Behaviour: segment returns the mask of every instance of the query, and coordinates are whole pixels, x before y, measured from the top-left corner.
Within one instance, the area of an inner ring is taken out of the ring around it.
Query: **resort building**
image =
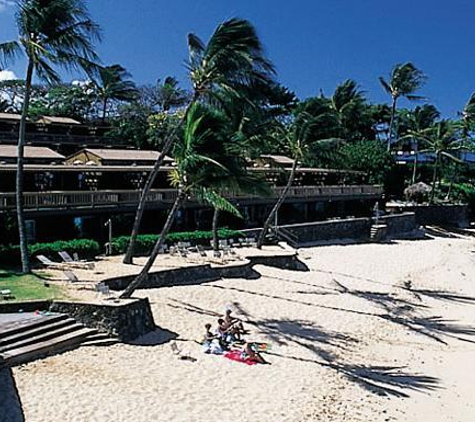
[[[24,205],[30,231],[29,237],[40,241],[86,236],[103,240],[106,234],[104,223],[113,216],[115,235],[128,234],[140,196],[140,191],[160,152],[128,149],[118,146],[106,148],[107,142],[90,128],[69,119],[47,117],[28,125],[28,145],[25,150],[25,162]],[[351,216],[369,216],[376,201],[382,200],[383,187],[366,184],[366,174],[360,172],[300,167],[287,199],[278,216],[278,223],[295,223],[324,220],[329,218]],[[228,198],[241,210],[244,221],[223,213],[222,224],[235,228],[251,228],[261,226],[276,198],[284,188],[294,160],[280,155],[264,155],[249,164],[249,170],[264,176],[273,188],[273,194],[267,197],[229,193]],[[143,222],[143,232],[158,232],[176,195],[176,190],[169,185],[168,174],[173,167],[173,158],[166,157],[147,200],[147,209]],[[18,118],[0,120],[0,125],[10,128],[12,135],[7,143],[0,127],[0,145],[0,213],[15,213],[15,197],[16,149],[14,145],[14,128],[18,123]],[[197,229],[210,230],[213,211],[190,196],[183,206],[174,230]],[[54,216],[55,227],[51,227],[51,216]],[[66,158],[62,152],[66,150],[70,151]]]

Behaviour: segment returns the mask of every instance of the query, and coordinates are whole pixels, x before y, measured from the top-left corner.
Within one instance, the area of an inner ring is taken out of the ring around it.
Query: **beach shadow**
[[[0,369],[0,422],[24,422],[25,419],[21,402],[17,387],[11,370],[10,368]]]
[[[175,304],[167,304],[167,306],[175,309],[179,309],[195,313],[202,315],[209,316],[215,318],[219,318],[223,315],[214,311],[205,309],[192,304],[174,299],[167,299],[172,302],[177,303]]]
[[[390,396],[402,398],[406,398],[410,397],[406,390],[415,391],[426,392],[435,390],[439,388],[439,379],[430,376],[406,372],[405,367],[373,366],[345,364],[330,364],[329,366],[345,376],[349,380],[356,383],[366,390],[372,393],[383,396]]]
[[[155,330],[144,335],[132,341],[128,342],[123,342],[130,345],[141,346],[156,346],[164,344],[176,339],[179,335],[176,333],[156,326]]]
[[[402,289],[410,293],[417,299],[421,301],[425,298],[429,298],[449,302],[463,304],[470,304],[475,305],[475,298],[470,296],[455,293],[445,290],[416,289],[412,287],[412,281],[405,281],[401,289]]]

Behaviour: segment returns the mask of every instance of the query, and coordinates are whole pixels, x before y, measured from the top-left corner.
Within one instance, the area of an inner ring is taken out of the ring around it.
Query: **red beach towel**
[[[243,359],[241,355],[241,352],[237,350],[233,350],[224,354],[224,357],[229,359],[233,361],[244,363],[248,365],[254,365],[258,363],[258,362],[248,359]]]

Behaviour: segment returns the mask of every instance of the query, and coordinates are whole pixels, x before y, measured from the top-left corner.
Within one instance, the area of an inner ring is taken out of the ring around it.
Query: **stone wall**
[[[122,300],[118,303],[112,303],[108,304],[100,303],[89,303],[65,301],[56,301],[51,304],[50,308],[50,312],[66,313],[89,328],[94,328],[101,332],[117,337],[122,341],[130,341],[156,329],[149,301],[146,297],[145,299],[140,299]]]
[[[301,243],[309,243],[323,241],[341,240],[348,239],[364,241],[370,239],[371,219],[367,218],[353,218],[355,219],[335,220],[327,221],[284,226],[281,226],[290,231],[298,237]]]
[[[415,213],[402,213],[404,214],[399,214],[383,216],[378,218],[379,224],[384,224],[387,226],[386,237],[395,237],[408,235],[410,236],[418,234],[419,225],[417,222]],[[375,223],[376,219],[373,219],[373,223]]]
[[[416,205],[396,204],[388,206],[388,209],[393,212],[398,212],[405,211],[414,212],[415,214],[417,224],[423,226],[430,225],[434,225],[463,228],[469,227],[469,209],[467,205],[454,205],[450,204],[440,205]]]
[[[189,267],[185,267],[150,273],[140,288],[145,289],[159,288],[165,286],[174,286],[195,285],[218,280],[222,278],[235,278],[256,279],[261,276],[253,267],[257,264],[298,271],[308,271],[308,267],[304,263],[300,261],[295,253],[289,253],[284,255],[274,256],[268,255],[254,256],[233,265],[221,266],[200,265]],[[124,290],[130,283],[135,276],[127,276],[104,280],[111,290]]]

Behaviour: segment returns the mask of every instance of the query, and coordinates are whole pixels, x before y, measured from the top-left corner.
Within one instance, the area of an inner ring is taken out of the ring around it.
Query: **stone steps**
[[[97,334],[97,330],[87,328],[73,319],[64,314],[54,314],[54,315],[26,317],[17,321],[3,324],[0,328],[0,365],[9,366],[19,365],[25,363],[54,354],[73,349],[81,345],[86,339]]]

